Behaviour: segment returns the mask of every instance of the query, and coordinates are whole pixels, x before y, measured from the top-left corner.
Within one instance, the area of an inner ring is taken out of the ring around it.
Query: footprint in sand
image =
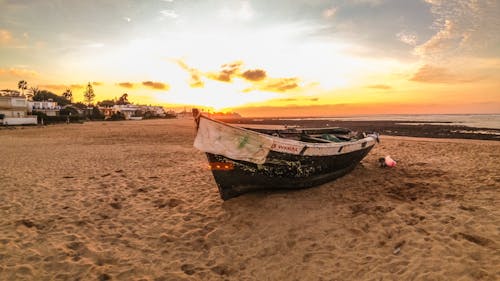
[[[105,273],[100,275],[99,274],[98,279],[100,281],[104,281],[111,280],[111,276]]]
[[[230,269],[225,265],[217,265],[213,267],[212,266],[211,271],[219,275],[229,275]]]
[[[193,275],[195,273],[195,269],[194,265],[190,264],[184,264],[181,266],[181,270],[188,275]]]
[[[457,234],[459,235],[463,238],[471,242],[480,246],[487,247],[493,247],[495,246],[495,242],[494,241],[484,237],[477,235],[460,232]]]

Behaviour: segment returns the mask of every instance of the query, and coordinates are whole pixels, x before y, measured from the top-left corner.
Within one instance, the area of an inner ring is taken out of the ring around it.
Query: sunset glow
[[[84,85],[92,81],[97,100],[112,99],[128,92],[130,102],[159,105],[169,108],[200,106],[223,111],[233,110],[248,116],[328,116],[362,114],[421,113],[500,113],[500,1],[430,1],[363,0],[355,1],[234,1],[107,1],[105,5],[98,1],[24,1],[0,0],[0,89],[17,89],[18,80],[26,80],[30,86],[61,94],[67,87],[72,89],[76,100],[82,100]]]

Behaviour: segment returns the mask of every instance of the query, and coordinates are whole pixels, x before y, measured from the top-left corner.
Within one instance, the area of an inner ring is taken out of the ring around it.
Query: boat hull
[[[272,151],[267,155],[266,160],[263,164],[257,164],[245,161],[231,159],[225,156],[211,153],[206,153],[213,175],[218,187],[220,195],[223,200],[227,200],[245,193],[261,190],[286,189],[298,189],[316,186],[323,184],[338,178],[352,171],[356,166],[368,153],[372,149],[373,145],[369,145],[361,149],[342,154],[323,156],[312,156],[296,155]]]

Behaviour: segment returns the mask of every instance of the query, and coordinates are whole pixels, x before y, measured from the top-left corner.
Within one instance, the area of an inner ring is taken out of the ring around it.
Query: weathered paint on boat
[[[211,140],[204,148],[202,141],[203,134],[198,133],[196,142],[198,141],[198,148],[205,151],[215,180],[217,184],[221,198],[226,200],[251,191],[267,189],[298,189],[316,186],[331,181],[344,175],[353,170],[356,166],[371,150],[378,139],[377,135],[369,136],[355,141],[331,143],[314,143],[282,138],[244,129],[220,122],[198,114],[196,120],[198,126],[211,126],[209,132]],[[224,149],[219,145],[212,146],[212,141],[219,141],[224,135],[233,133],[239,136],[227,144],[238,146],[239,140],[243,143],[249,139],[257,147],[260,158],[253,158],[246,155],[234,154],[235,148],[229,149],[233,158],[223,155]],[[218,135],[217,128],[225,131]],[[331,128],[326,130],[316,129],[317,132],[332,130]],[[260,146],[258,140],[264,140]]]

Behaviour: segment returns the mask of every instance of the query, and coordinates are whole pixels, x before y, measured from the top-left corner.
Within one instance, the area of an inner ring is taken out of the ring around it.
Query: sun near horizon
[[[112,0],[104,6],[95,1],[82,3],[53,1],[20,1],[0,0],[0,89],[17,89],[18,80],[26,80],[29,86],[47,90],[59,95],[71,88],[75,101],[82,101],[85,84],[92,83],[97,101],[116,98],[126,92],[133,103],[162,105],[168,108],[202,107],[217,111],[235,111],[245,116],[326,116],[388,114],[466,114],[500,113],[500,8],[500,3],[493,1],[400,1],[378,0],[344,1],[298,1],[269,3],[265,1],[207,1],[195,4],[185,1],[165,0],[138,2]],[[42,21],[35,15],[48,15]]]

